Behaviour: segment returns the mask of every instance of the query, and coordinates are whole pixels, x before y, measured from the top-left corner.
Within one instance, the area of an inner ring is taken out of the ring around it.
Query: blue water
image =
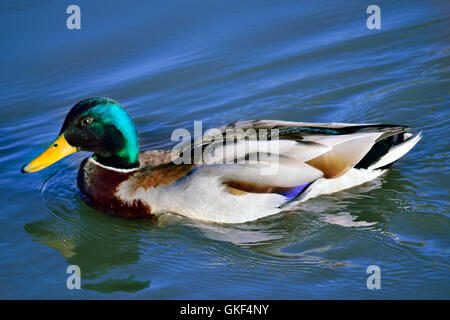
[[[236,298],[259,299],[301,299],[366,298],[371,299],[450,298],[449,229],[450,27],[450,3],[446,1],[211,1],[75,1],[81,7],[81,30],[66,29],[66,9],[73,1],[9,1],[0,2],[0,298],[42,298],[221,299]],[[133,221],[109,217],[84,204],[75,183],[79,163],[88,154],[75,154],[37,174],[21,175],[20,167],[42,151],[55,138],[70,107],[83,98],[105,95],[122,103],[136,121],[142,150],[171,147],[170,135],[175,128],[193,129],[193,120],[202,120],[204,129],[243,119],[273,119],[318,122],[381,122],[407,124],[424,133],[422,141],[380,179],[343,192],[310,200],[296,211],[272,216],[250,223],[235,225],[206,224],[168,213],[155,222]],[[366,8],[372,3],[381,7],[381,30],[368,30]],[[82,290],[69,290],[66,286],[68,265],[80,266]],[[366,285],[368,265],[378,265],[381,270],[381,290],[369,290]]]

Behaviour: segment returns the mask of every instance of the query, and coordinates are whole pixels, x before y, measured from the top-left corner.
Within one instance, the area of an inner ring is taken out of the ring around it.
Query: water
[[[253,299],[370,298],[449,298],[449,138],[450,6],[448,1],[380,1],[382,30],[368,30],[365,25],[367,1],[190,1],[94,1],[77,1],[82,13],[81,30],[66,29],[66,8],[72,1],[30,1],[2,1],[0,5],[0,111],[0,201],[0,298],[117,298],[148,299],[249,298]],[[108,96],[121,102],[130,112],[140,132],[142,150],[171,147],[170,135],[175,128],[193,128],[193,120],[203,120],[204,130],[240,119],[273,119],[318,122],[382,122],[407,124],[424,132],[424,139],[383,177],[357,188],[311,200],[296,211],[268,217],[255,222],[238,225],[207,224],[168,214],[155,223],[111,218],[87,206],[81,199],[76,186],[76,171],[85,154],[72,155],[40,173],[25,175],[20,173],[21,166],[42,151],[55,138],[70,107],[78,101],[91,96]],[[83,290],[66,289],[66,268],[73,264],[81,267]],[[366,289],[366,267],[377,264],[381,270],[381,290]]]

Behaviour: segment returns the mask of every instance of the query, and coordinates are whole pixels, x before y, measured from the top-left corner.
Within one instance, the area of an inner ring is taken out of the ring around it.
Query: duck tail
[[[398,160],[411,150],[418,142],[422,137],[422,131],[415,135],[405,131],[385,136],[375,143],[371,149],[355,166],[356,169],[383,169],[388,167]]]

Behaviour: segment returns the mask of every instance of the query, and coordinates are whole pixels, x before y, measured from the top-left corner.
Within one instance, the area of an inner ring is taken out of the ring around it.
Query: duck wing
[[[407,126],[382,124],[310,123],[262,120],[239,122],[206,132],[202,138],[190,142],[174,154],[174,150],[168,151],[153,151],[140,156],[141,168],[119,186],[117,193],[121,200],[131,202],[139,200],[151,207],[153,213],[174,212],[200,220],[230,223],[238,223],[255,220],[279,212],[288,205],[319,195],[338,191],[367,181],[379,175],[383,168],[398,159],[412,148],[420,140],[421,134],[412,137]],[[355,172],[362,177],[352,181]]]
[[[370,154],[370,160],[365,159],[375,145],[390,139],[389,148],[393,146],[394,142],[404,140],[403,134],[411,128],[406,126],[389,124],[312,123],[266,120],[236,122],[218,129],[207,131],[202,139],[193,140],[182,152],[190,152],[191,161],[201,164],[195,170],[201,170],[203,174],[218,175],[229,192],[236,194],[240,194],[244,192],[259,193],[272,193],[293,194],[298,191],[302,191],[307,185],[322,177],[329,179],[338,178],[362,162],[368,162],[367,166],[377,160],[376,154]],[[203,160],[199,162],[194,155],[200,155]]]

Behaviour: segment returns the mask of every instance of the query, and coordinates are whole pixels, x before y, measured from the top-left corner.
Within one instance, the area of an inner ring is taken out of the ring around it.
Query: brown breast
[[[134,172],[121,172],[110,170],[99,165],[87,158],[81,164],[78,174],[78,186],[80,190],[85,196],[88,203],[97,209],[115,216],[119,216],[127,218],[139,219],[146,218],[152,218],[151,211],[151,207],[138,200],[131,202],[125,202],[119,199],[115,194],[118,186],[124,181],[132,176]]]
[[[140,167],[134,171],[124,171],[112,170],[100,165],[96,162],[89,158],[85,159],[82,163],[78,175],[78,185],[81,192],[86,196],[86,200],[94,207],[109,214],[128,218],[148,218],[153,216],[150,205],[140,200],[136,200],[131,202],[121,200],[116,194],[117,189],[121,183],[127,180],[129,183],[131,195],[139,188],[145,188],[156,187],[168,184],[188,174],[195,165],[176,165],[171,162],[170,155],[170,151],[154,150],[143,152],[139,155]]]

